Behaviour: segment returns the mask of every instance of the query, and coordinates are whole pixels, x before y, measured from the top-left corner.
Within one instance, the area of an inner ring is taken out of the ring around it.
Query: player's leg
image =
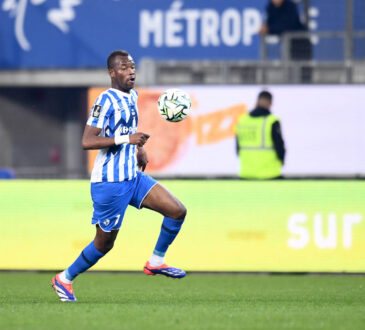
[[[167,189],[163,186],[157,182],[153,187],[148,193],[144,199],[141,206],[158,212],[164,216],[169,217],[175,220],[179,220],[185,218],[187,211],[184,205]]]
[[[62,273],[61,278],[72,282],[74,278],[91,267],[112,248],[122,222],[123,217],[130,198],[126,194],[130,189],[129,184],[104,182],[106,183],[92,183],[91,188],[91,193],[93,201],[93,213],[92,224],[96,226],[96,235],[94,239],[82,252],[72,265]]]
[[[72,281],[80,274],[84,272],[91,267],[96,264],[98,260],[111,250],[113,246],[119,230],[111,230],[110,232],[106,232],[101,229],[99,225],[96,225],[96,235],[93,241],[88,245],[85,248],[71,266],[66,269],[64,273],[65,277],[68,281]]]
[[[160,233],[155,248],[151,257],[144,268],[145,273],[149,275],[162,274],[171,277],[179,278],[185,276],[185,272],[177,268],[167,266],[165,263],[164,258],[169,246],[174,240],[180,231],[186,215],[186,209],[184,205],[162,185],[156,184],[149,192],[142,202],[141,206],[161,213],[164,217]]]
[[[52,280],[53,287],[62,301],[75,301],[76,299],[73,294],[72,285],[72,281],[79,275],[91,267],[110,250],[111,250],[118,233],[121,226],[124,214],[133,193],[133,186],[136,182],[133,181],[129,182],[124,182],[112,183],[108,182],[96,183],[91,183],[91,192],[94,210],[91,224],[96,225],[96,235],[93,241],[88,245],[85,248],[71,266],[61,273],[56,275]]]
[[[107,232],[101,229],[99,225],[96,225],[96,235],[93,242],[97,250],[104,254],[105,255],[106,254],[113,248],[115,240],[119,232],[119,230],[112,230],[109,232]]]
[[[52,284],[61,301],[76,301],[76,297],[74,295],[72,285],[73,280],[80,274],[84,272],[91,267],[96,264],[98,260],[111,250],[113,246],[119,230],[111,230],[110,232],[106,232],[101,229],[99,225],[96,225],[96,235],[94,239],[90,244],[86,246],[76,260],[64,271],[56,275],[52,280]]]

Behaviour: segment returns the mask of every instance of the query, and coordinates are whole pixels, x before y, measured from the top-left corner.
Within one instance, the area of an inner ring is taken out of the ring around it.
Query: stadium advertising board
[[[130,1],[101,0],[96,1],[74,0],[1,0],[0,12],[0,68],[61,68],[104,67],[106,57],[112,50],[122,48],[130,51],[134,56],[137,63],[144,57],[159,59],[234,59],[258,60],[260,52],[258,32],[262,22],[262,18],[267,0],[201,0],[169,1],[165,0],[151,1],[146,0]],[[310,19],[311,30],[344,30],[346,6],[345,0],[337,1],[327,1],[313,0],[311,4]],[[363,1],[355,0],[355,30],[365,29],[365,25],[360,13],[364,11]],[[331,42],[325,42],[326,47],[331,47]],[[314,56],[322,56],[315,51]],[[339,44],[332,41],[333,47]]]
[[[214,271],[284,271],[363,272],[365,268],[364,258],[365,250],[365,181],[282,181],[254,182],[225,180],[221,181],[204,181],[184,180],[180,181],[162,181],[164,185],[176,194],[187,206],[188,215],[179,236],[168,251],[167,260],[187,270]],[[89,192],[89,181],[2,181],[0,185],[0,246],[1,252],[0,269],[63,269],[71,263],[94,237],[94,229],[91,225],[92,204]],[[92,269],[99,270],[142,270],[144,264],[154,248],[160,229],[162,218],[159,214],[146,210],[138,211],[130,206],[125,216],[122,227],[113,250]]]
[[[190,115],[180,123],[169,123],[162,119],[157,110],[157,101],[160,93],[168,87],[145,88],[139,89],[139,131],[149,133],[151,137],[145,147],[149,155],[148,173],[163,176],[237,176],[239,167],[239,162],[236,152],[234,127],[238,117],[253,108],[258,94],[263,88],[255,86],[182,86],[192,97],[192,110]],[[365,163],[363,125],[365,121],[365,86],[271,86],[266,88],[271,91],[274,97],[273,111],[281,120],[287,152],[283,174],[288,176],[319,175],[328,176],[365,174]],[[90,88],[89,93],[89,110],[92,105],[103,88]],[[89,169],[92,168],[96,152],[89,152]]]

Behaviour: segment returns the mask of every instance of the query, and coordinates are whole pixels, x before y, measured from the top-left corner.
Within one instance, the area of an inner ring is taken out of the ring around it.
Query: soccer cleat
[[[67,284],[61,281],[59,277],[59,274],[58,274],[52,278],[52,285],[57,294],[59,298],[62,302],[73,302],[77,301],[76,297],[74,295],[73,291],[72,284]]]
[[[158,267],[154,267],[150,266],[149,262],[147,261],[144,267],[144,273],[147,275],[164,275],[168,277],[175,278],[182,278],[186,276],[186,272],[180,269],[168,266],[169,265],[164,264]]]

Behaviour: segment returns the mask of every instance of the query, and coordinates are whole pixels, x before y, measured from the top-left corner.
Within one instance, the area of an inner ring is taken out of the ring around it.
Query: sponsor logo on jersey
[[[120,130],[120,133],[123,135],[128,134],[132,134],[136,133],[137,129],[137,128],[130,127],[124,126],[122,126]]]

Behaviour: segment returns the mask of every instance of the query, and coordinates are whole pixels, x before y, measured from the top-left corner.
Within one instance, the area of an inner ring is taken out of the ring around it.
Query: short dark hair
[[[266,91],[261,91],[258,96],[258,99],[264,99],[270,102],[272,101],[272,94],[270,92]]]
[[[128,56],[130,55],[127,51],[123,50],[115,50],[108,56],[107,63],[107,68],[109,69],[113,68],[114,64],[114,61],[115,57],[120,56]]]

